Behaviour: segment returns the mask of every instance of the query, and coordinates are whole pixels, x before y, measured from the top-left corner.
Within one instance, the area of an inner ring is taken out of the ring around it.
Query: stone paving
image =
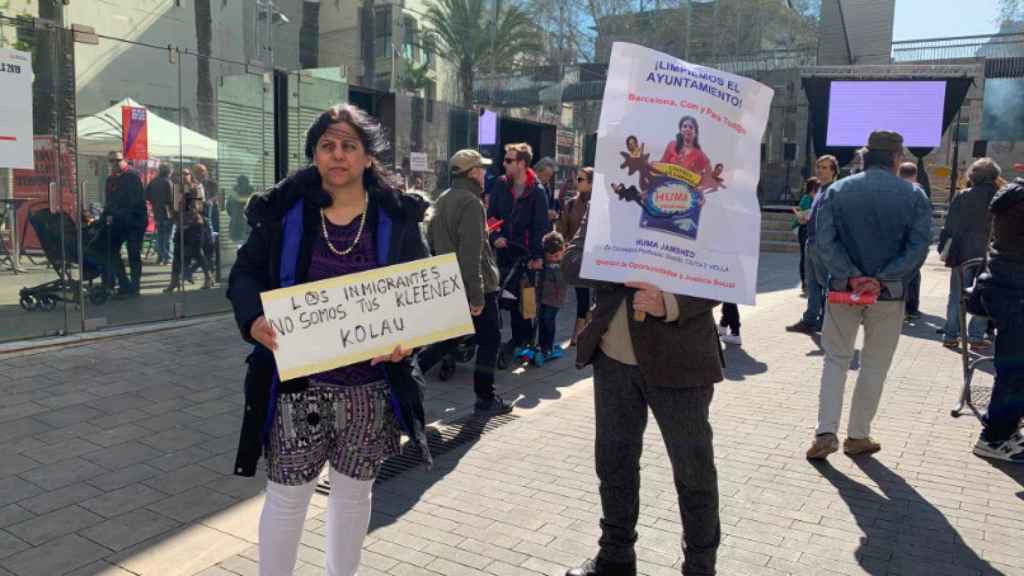
[[[728,349],[728,379],[718,386],[712,412],[722,499],[723,538],[719,572],[724,575],[840,574],[961,575],[1024,574],[1024,470],[993,465],[969,454],[979,427],[976,419],[948,417],[961,385],[959,356],[940,347],[934,330],[944,313],[948,275],[934,260],[924,268],[921,321],[906,326],[873,432],[884,445],[877,457],[853,460],[837,454],[827,464],[811,465],[802,457],[814,426],[821,353],[814,339],[782,331],[804,308],[795,290],[795,259],[788,254],[762,257],[758,307],[742,307],[744,347]],[[257,575],[256,532],[263,480],[230,476],[239,421],[242,360],[246,351],[227,318],[189,327],[0,357],[0,575]],[[517,420],[438,458],[433,470],[414,469],[379,485],[360,575],[557,575],[594,552],[600,516],[593,464],[592,390],[589,375],[565,361],[503,375],[498,385],[508,398],[517,398]],[[680,527],[670,469],[655,425],[651,424],[644,458],[639,550],[642,574],[657,576],[680,573]],[[430,381],[426,402],[430,419],[452,419],[466,413],[472,401],[468,368],[462,366],[451,382]],[[324,496],[315,495],[303,538],[297,575],[324,574]],[[568,335],[572,304],[562,313],[561,335]]]

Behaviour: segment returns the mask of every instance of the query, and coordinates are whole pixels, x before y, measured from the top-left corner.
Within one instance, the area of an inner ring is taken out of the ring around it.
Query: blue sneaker
[[[532,361],[537,353],[538,352],[531,347],[527,347],[517,347],[513,353],[513,357],[517,360],[521,362],[528,362]]]
[[[555,360],[560,358],[564,356],[564,351],[560,345],[554,345],[552,349],[547,356],[547,360]]]
[[[532,361],[535,366],[539,367],[543,366],[547,359],[547,355],[541,351],[537,351],[533,356]]]

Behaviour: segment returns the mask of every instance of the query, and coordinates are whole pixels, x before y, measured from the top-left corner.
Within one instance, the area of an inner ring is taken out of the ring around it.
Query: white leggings
[[[326,552],[327,576],[354,576],[359,566],[362,545],[367,533],[371,512],[373,480],[361,481],[342,475],[331,468],[327,515]],[[259,536],[260,576],[292,576],[309,503],[316,486],[316,480],[306,484],[295,486],[288,486],[268,481],[265,502],[260,519]]]

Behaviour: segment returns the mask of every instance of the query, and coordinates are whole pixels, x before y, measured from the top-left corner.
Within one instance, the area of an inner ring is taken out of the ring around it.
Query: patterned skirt
[[[357,386],[343,386],[311,380],[308,390],[278,396],[275,418],[266,449],[269,479],[273,482],[291,486],[305,484],[317,478],[325,463],[329,461],[332,468],[343,475],[359,480],[370,480],[375,478],[384,460],[400,451],[400,430],[389,404],[389,386],[383,381]]]

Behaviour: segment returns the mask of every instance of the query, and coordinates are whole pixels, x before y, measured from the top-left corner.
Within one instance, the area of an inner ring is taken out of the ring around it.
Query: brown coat
[[[577,368],[591,363],[616,312],[625,298],[628,309],[630,335],[638,365],[645,380],[655,386],[682,388],[708,386],[723,380],[721,351],[712,311],[719,303],[711,300],[687,296],[676,295],[680,317],[674,322],[667,322],[650,316],[640,323],[633,319],[632,297],[633,290],[621,284],[580,279],[580,273],[587,222],[585,216],[577,233],[569,243],[562,261],[562,271],[567,284],[589,286],[594,292],[595,303],[591,319],[577,339]]]
[[[563,236],[567,242],[575,236],[583,219],[586,214],[590,202],[581,200],[578,194],[566,201],[561,212],[558,224],[558,230]]]

